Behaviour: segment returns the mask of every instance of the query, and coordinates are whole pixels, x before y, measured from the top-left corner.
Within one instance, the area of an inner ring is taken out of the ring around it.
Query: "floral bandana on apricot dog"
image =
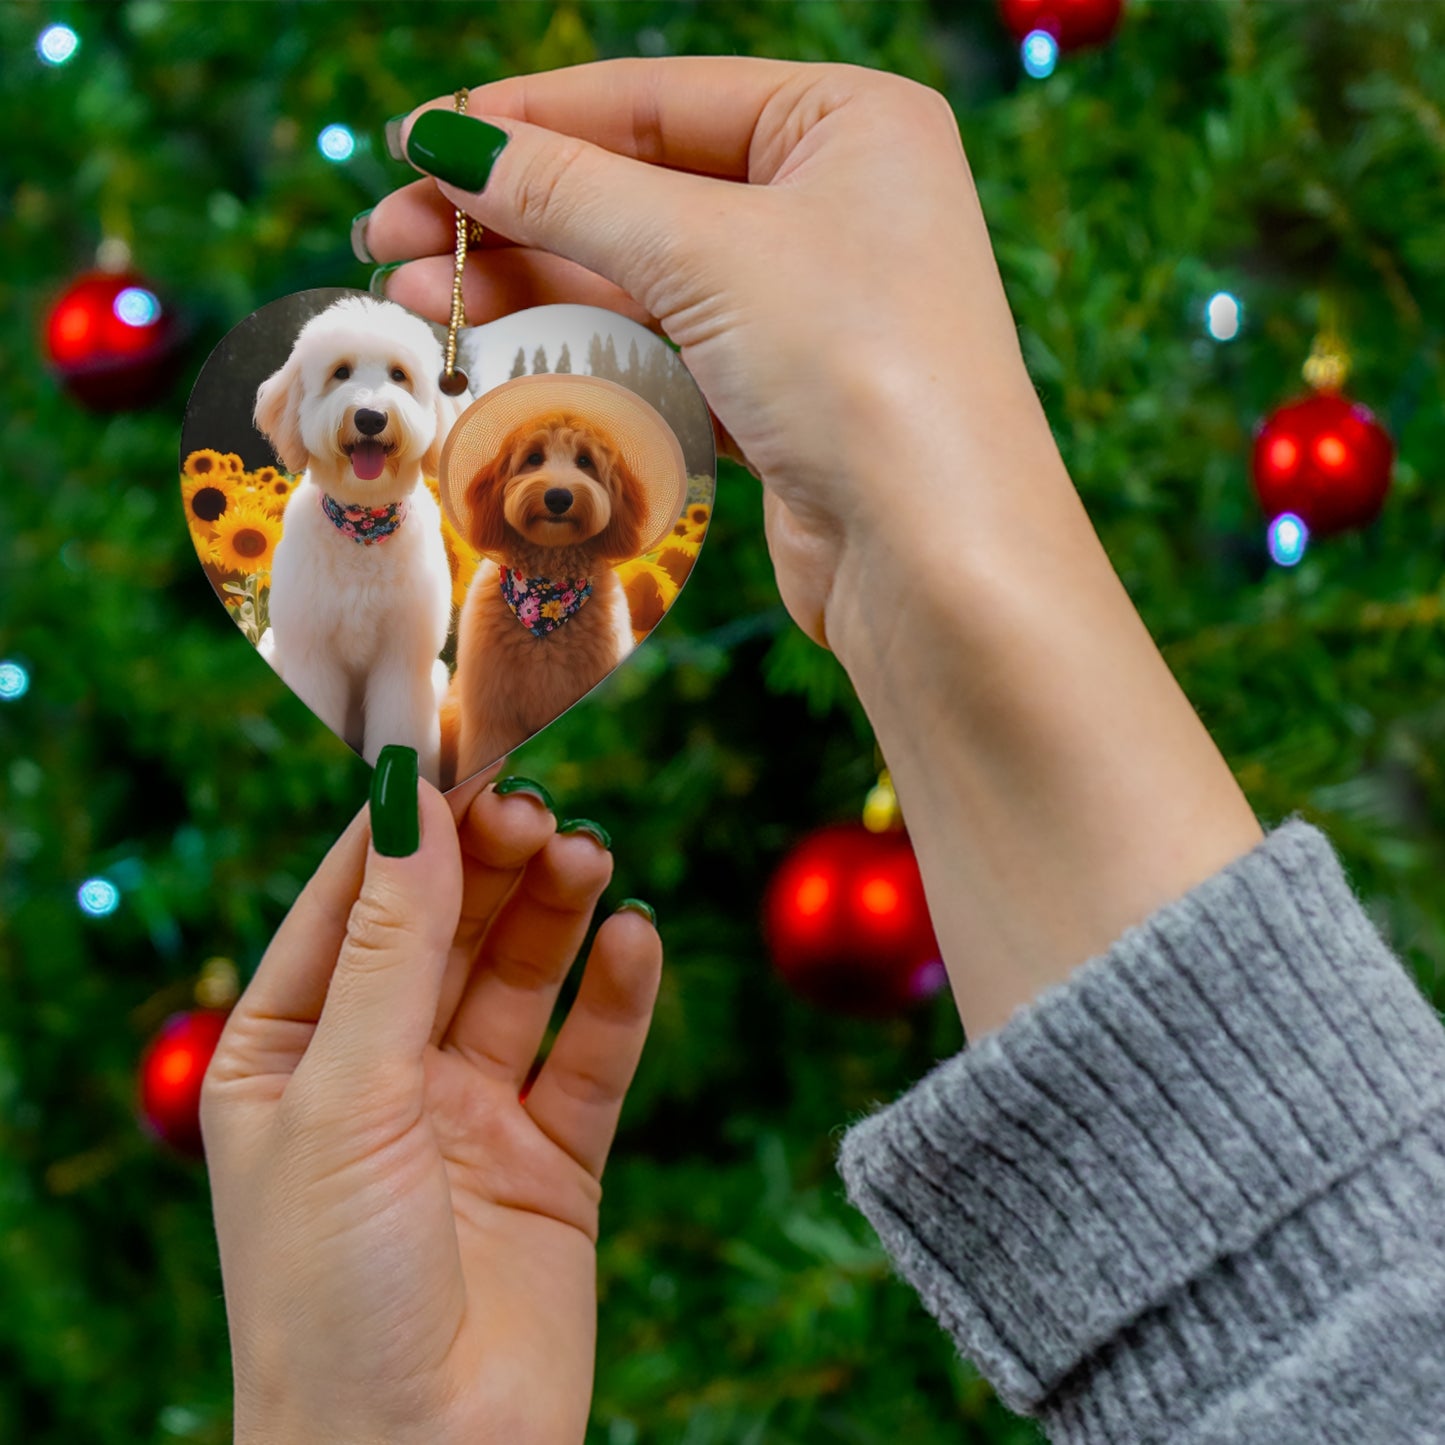
[[[397,530],[405,518],[407,510],[405,499],[381,507],[369,508],[352,504],[344,504],[322,493],[321,504],[326,515],[342,534],[365,546],[382,542]]]
[[[541,638],[556,630],[577,613],[592,594],[592,582],[586,578],[554,580],[543,576],[525,577],[518,569],[500,568],[501,589],[504,600],[522,624],[535,636]]]

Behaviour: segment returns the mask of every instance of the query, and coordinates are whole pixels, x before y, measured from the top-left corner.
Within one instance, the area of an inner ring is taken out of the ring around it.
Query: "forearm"
[[[934,923],[967,1034],[978,1038],[1164,903],[1179,897],[1260,840],[1260,828],[1225,762],[1156,648],[1096,537],[1031,393],[1002,397],[985,438],[976,427],[930,449],[930,495],[903,506],[896,458],[874,486],[893,500],[845,551],[827,612],[828,640],[850,674],[889,765],[920,864]],[[894,435],[915,434],[904,417],[891,426]]]

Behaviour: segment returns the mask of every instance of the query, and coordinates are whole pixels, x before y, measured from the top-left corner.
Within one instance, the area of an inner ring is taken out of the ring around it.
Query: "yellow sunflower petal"
[[[189,454],[183,465],[183,472],[190,477],[209,477],[226,470],[221,454],[211,449],[200,449]]]
[[[227,571],[248,574],[269,570],[283,530],[281,520],[257,504],[236,506],[228,510],[216,523],[213,553],[216,564]]]

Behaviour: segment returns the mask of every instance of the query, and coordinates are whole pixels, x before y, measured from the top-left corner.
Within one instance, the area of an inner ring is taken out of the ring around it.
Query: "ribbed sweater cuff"
[[[1201,1400],[1265,1363],[1275,1342],[1381,1258],[1411,1194],[1423,1201],[1445,1185],[1439,1122],[1445,1098],[1445,1037],[1440,1022],[1361,909],[1325,835],[1292,819],[1243,857],[1137,927],[991,1035],[940,1066],[904,1097],[850,1130],[839,1161],[851,1198],[876,1228],[902,1274],[1014,1409],[1049,1414],[1064,1439],[1156,1439],[1181,1398]]]

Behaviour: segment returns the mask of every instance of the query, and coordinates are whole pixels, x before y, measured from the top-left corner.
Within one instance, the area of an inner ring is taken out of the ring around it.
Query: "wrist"
[[[967,1033],[985,1033],[1137,923],[1254,846],[1261,830],[1226,764],[1160,655],[1100,544],[1051,440],[1019,427],[984,442],[965,438],[954,480],[937,464],[930,470],[933,504],[884,507],[842,547],[825,614],[828,641],[852,679],[889,766],[921,868],[938,938]],[[914,498],[919,488],[895,480],[883,495]]]

